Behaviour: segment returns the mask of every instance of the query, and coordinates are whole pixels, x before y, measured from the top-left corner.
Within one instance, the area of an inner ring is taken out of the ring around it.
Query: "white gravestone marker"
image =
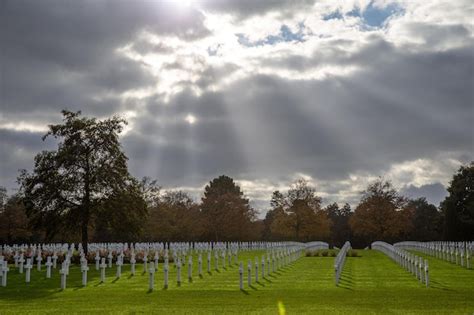
[[[45,265],[47,269],[46,270],[46,278],[51,278],[51,269],[53,264],[51,260],[51,256],[48,256]]]
[[[0,270],[2,277],[2,287],[6,287],[7,285],[7,278],[9,270],[8,266],[8,262],[6,261],[4,261],[2,265],[0,267],[1,270]]]
[[[199,277],[202,277],[202,257],[201,252],[198,257],[198,271]]]
[[[259,276],[259,271],[258,273],[259,266],[259,262],[257,257],[255,260],[255,280],[258,284],[259,278],[258,278]]]
[[[167,289],[168,287],[168,279],[169,267],[167,263],[165,263],[164,268],[164,288]]]
[[[65,290],[66,288],[66,280],[68,272],[67,269],[66,264],[67,263],[63,262],[62,267],[60,271],[61,277],[61,290]]]
[[[177,282],[178,288],[181,284],[181,262],[180,258],[178,258],[177,265]]]
[[[149,290],[152,291],[154,290],[154,275],[156,270],[153,262],[150,263],[149,274]]]
[[[240,290],[243,290],[243,264],[241,261],[239,268],[239,284]]]
[[[105,258],[101,258],[101,262],[100,266],[101,272],[101,283],[104,283],[105,281],[106,276],[105,274],[105,270],[107,267],[106,261]]]
[[[136,265],[135,253],[132,253],[130,261],[131,267],[131,275],[134,276],[135,274],[135,263]]]
[[[188,267],[188,281],[191,282],[192,282],[192,256],[189,256]]]
[[[87,264],[87,263],[81,265],[82,281],[82,285],[85,286],[87,285],[87,273],[89,269],[89,268]]]
[[[96,252],[95,260],[96,264],[95,265],[96,270],[99,271],[100,267],[100,263],[101,257],[100,259],[99,251]]]
[[[42,268],[41,264],[42,260],[41,252],[38,252],[38,255],[36,259],[37,261],[37,271],[41,271],[41,266]]]
[[[248,279],[247,277],[248,283],[249,288],[251,285],[251,276],[252,264],[251,260],[248,260],[247,270],[248,272]]]
[[[19,273],[22,274],[23,274],[24,267],[24,263],[25,261],[23,253],[20,255],[19,262]]]
[[[31,270],[33,267],[31,263],[31,258],[28,258],[27,261],[25,268],[26,270],[26,283],[30,283],[31,277]]]

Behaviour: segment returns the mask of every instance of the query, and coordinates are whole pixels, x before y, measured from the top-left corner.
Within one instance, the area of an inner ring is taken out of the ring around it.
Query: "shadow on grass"
[[[250,293],[244,289],[239,290],[244,294],[247,295],[251,294]]]

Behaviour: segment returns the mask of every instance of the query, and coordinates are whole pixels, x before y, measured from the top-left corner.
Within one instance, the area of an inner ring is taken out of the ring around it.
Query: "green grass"
[[[238,290],[238,266],[235,266],[207,275],[205,259],[203,264],[204,278],[197,277],[197,264],[195,259],[192,284],[187,282],[187,270],[183,267],[181,288],[176,286],[176,270],[171,268],[169,289],[162,290],[163,279],[162,264],[155,278],[155,291],[148,292],[148,274],[142,274],[142,266],[137,264],[137,276],[130,277],[128,265],[124,267],[122,278],[115,280],[115,267],[109,271],[106,283],[100,285],[99,274],[90,264],[89,285],[81,288],[79,267],[72,267],[66,291],[59,290],[60,281],[59,274],[55,271],[52,279],[45,279],[45,272],[32,272],[32,282],[28,285],[24,283],[24,275],[19,275],[12,267],[7,288],[0,288],[0,314],[15,313],[140,313],[219,314],[230,313],[277,314],[279,301],[283,304],[287,314],[341,313],[362,314],[388,314],[393,313],[404,314],[419,313],[472,314],[474,310],[474,270],[469,270],[429,257],[432,287],[428,288],[421,284],[410,274],[379,252],[367,250],[359,250],[360,257],[348,257],[339,287],[334,286],[333,257],[305,257],[271,275],[250,287],[245,284],[245,291]],[[240,253],[240,259],[244,262],[245,278],[248,257],[254,259],[258,253]]]

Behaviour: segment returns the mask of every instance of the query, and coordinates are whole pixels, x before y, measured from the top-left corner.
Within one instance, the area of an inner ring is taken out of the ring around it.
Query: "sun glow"
[[[197,119],[194,115],[190,114],[188,114],[184,119],[188,124],[193,125],[197,120]]]

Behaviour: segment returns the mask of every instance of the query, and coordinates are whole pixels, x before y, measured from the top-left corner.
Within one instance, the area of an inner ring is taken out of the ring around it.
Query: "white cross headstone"
[[[156,270],[153,262],[150,262],[150,267],[148,271],[149,271],[149,290],[152,291],[154,290],[154,275]]]
[[[41,271],[41,266],[42,268],[41,264],[42,260],[41,252],[39,250],[38,255],[36,259],[37,261],[37,271]]]
[[[66,284],[67,274],[68,274],[66,262],[63,262],[62,267],[60,271],[61,277],[61,289],[64,290],[66,289]]]
[[[247,270],[248,270],[248,285],[250,288],[251,284],[251,276],[252,264],[251,260],[248,260]]]
[[[81,265],[82,281],[82,285],[85,286],[87,285],[87,273],[89,269],[89,268],[87,264],[87,263]]]
[[[123,264],[120,258],[116,261],[117,270],[116,273],[116,278],[120,278],[121,276],[121,269]]]
[[[154,262],[155,260],[155,269],[158,270],[159,256],[158,251],[155,251]]]
[[[25,277],[26,283],[30,283],[31,277],[31,270],[33,267],[31,262],[31,258],[28,258],[27,261],[25,268],[26,270],[26,279]]]
[[[143,265],[144,267],[143,272],[145,273],[147,269],[148,256],[147,258],[148,253],[145,252],[144,254],[143,261]]]
[[[177,285],[180,286],[181,284],[181,262],[180,258],[178,258],[177,265]]]
[[[426,259],[424,264],[425,278],[425,283],[428,288],[429,285],[429,273],[428,262]]]
[[[164,267],[164,288],[167,289],[168,287],[168,278],[169,268],[168,264],[165,264]]]
[[[211,271],[211,253],[212,252],[208,251],[207,260],[207,272],[210,273]]]
[[[101,260],[100,256],[99,251],[97,251],[95,257],[95,267],[97,271],[100,269],[100,260]]]
[[[240,290],[243,290],[243,265],[241,261],[239,268],[239,284]]]
[[[56,251],[54,251],[52,259],[53,259],[53,268],[56,269],[57,267],[57,261],[58,257]]]
[[[192,255],[189,256],[188,267],[188,281],[191,282],[192,282]]]
[[[262,271],[261,269],[262,273],[262,279],[265,278],[265,258],[266,257],[262,256],[262,262],[261,260],[262,267]]]
[[[53,264],[51,260],[51,256],[49,256],[48,255],[47,260],[45,264],[47,269],[46,270],[46,278],[51,278],[51,269]]]
[[[132,252],[130,261],[131,267],[131,275],[135,275],[135,266],[136,264],[135,253],[133,253]]]
[[[101,262],[100,266],[101,270],[101,283],[104,283],[105,281],[105,269],[107,268],[107,264],[106,263],[105,258],[101,258]]]
[[[259,262],[257,257],[255,260],[255,280],[258,284],[259,278],[258,278],[259,276],[259,271],[258,273],[259,266]]]
[[[19,262],[19,273],[22,274],[24,269],[24,263],[25,261],[23,253],[20,255]]]
[[[7,261],[3,261],[2,265],[0,265],[0,272],[2,276],[2,287],[6,287],[7,285],[7,277],[9,270],[8,266],[8,262]]]
[[[202,277],[202,257],[201,253],[199,253],[198,260],[198,271],[199,277]]]
[[[112,252],[110,251],[107,258],[108,258],[108,268],[112,268],[112,263],[113,259]]]

